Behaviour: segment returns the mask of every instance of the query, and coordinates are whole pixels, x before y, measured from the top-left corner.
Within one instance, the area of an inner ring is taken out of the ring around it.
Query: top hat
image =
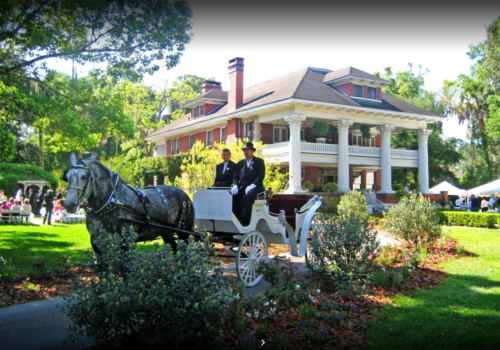
[[[241,148],[242,150],[247,149],[253,149],[251,150],[256,151],[256,147],[255,149],[253,143],[249,142],[248,142],[246,143],[245,144],[243,148]]]

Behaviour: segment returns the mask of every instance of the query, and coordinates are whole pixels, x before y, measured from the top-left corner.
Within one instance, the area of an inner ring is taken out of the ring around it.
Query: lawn
[[[500,229],[483,229],[463,227],[449,227],[444,229],[450,237],[455,238],[468,250],[474,252],[477,256],[454,260],[441,265],[448,274],[447,283],[432,290],[417,290],[412,297],[401,297],[393,298],[396,305],[386,305],[380,315],[381,319],[373,324],[368,335],[369,349],[500,349]]]
[[[14,267],[14,274],[25,274],[38,272],[33,267],[33,263],[40,258],[44,258],[49,271],[55,269],[58,265],[62,255],[71,256],[71,263],[75,264],[79,263],[83,252],[91,250],[90,238],[85,224],[60,224],[58,223],[51,226],[43,225],[0,225],[0,256],[10,263],[10,258]],[[143,242],[139,245],[143,246]]]

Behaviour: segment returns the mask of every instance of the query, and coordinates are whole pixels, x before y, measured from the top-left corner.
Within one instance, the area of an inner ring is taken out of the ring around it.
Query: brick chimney
[[[220,82],[212,81],[208,81],[208,80],[202,82],[202,94],[204,94],[214,89],[218,89],[221,90],[221,84]]]
[[[230,112],[235,110],[239,106],[243,103],[243,76],[244,58],[236,57],[236,58],[229,60],[229,76],[230,84],[228,94],[228,104],[227,111]]]

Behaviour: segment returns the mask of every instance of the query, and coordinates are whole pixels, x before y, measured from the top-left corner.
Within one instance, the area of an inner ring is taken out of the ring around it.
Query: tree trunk
[[[40,166],[43,170],[44,168],[44,149],[43,151],[44,144],[43,135],[43,131],[40,127],[39,130],[39,143],[40,153],[39,151]]]

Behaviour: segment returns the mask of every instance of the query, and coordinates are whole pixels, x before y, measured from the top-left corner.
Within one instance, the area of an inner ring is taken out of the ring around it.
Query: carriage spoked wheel
[[[258,231],[252,231],[244,236],[240,242],[237,254],[236,269],[239,277],[246,287],[251,287],[257,285],[263,277],[262,274],[258,275],[257,270],[260,261],[267,261],[268,253],[267,244],[263,235]]]

